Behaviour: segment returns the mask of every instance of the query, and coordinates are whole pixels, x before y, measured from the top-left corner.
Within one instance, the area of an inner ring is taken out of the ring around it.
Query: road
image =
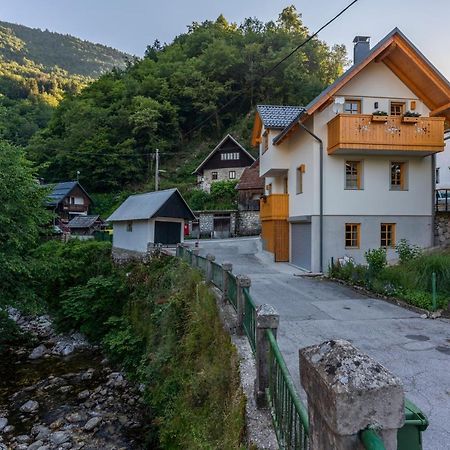
[[[378,361],[402,379],[407,397],[423,410],[429,418],[430,426],[424,434],[424,450],[449,450],[450,443],[450,321],[443,319],[423,319],[416,313],[376,298],[370,298],[348,287],[326,280],[301,277],[302,272],[286,263],[273,263],[269,253],[261,251],[259,238],[240,238],[236,239],[200,241],[200,254],[214,253],[217,262],[233,262],[233,273],[247,275],[252,279],[251,294],[257,304],[267,303],[273,305],[281,315],[278,336],[279,345],[293,378],[304,398],[299,382],[298,349],[330,339],[346,339]]]

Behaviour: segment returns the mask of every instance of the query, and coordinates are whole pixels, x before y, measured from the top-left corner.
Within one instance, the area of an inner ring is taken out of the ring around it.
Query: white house
[[[146,252],[149,244],[160,243],[166,245],[174,245],[184,241],[184,224],[186,220],[194,220],[195,216],[177,189],[164,190],[130,196],[119,206],[107,220],[113,224],[113,247],[138,252]]]
[[[450,130],[447,130],[445,134],[445,150],[437,155],[436,160],[436,189],[450,189]]]
[[[402,237],[422,247],[433,246],[433,227],[435,154],[444,149],[444,120],[450,117],[450,84],[397,28],[370,50],[369,37],[355,37],[355,60],[353,66],[305,107],[294,107],[262,105],[258,107],[251,140],[260,149],[260,175],[265,177],[265,197],[261,203],[262,236],[264,248],[273,253],[276,261],[288,261],[301,268],[315,272],[325,272],[332,260],[349,256],[359,263],[364,262],[364,254],[367,249],[385,247],[390,260],[395,257],[395,245]]]

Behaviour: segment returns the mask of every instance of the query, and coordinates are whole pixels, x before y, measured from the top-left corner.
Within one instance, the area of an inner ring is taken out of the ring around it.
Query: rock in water
[[[45,345],[41,344],[33,350],[29,356],[29,359],[35,360],[40,358],[46,354],[48,350]]]
[[[56,431],[50,435],[50,440],[53,444],[58,445],[64,444],[65,443],[69,441],[71,437],[69,433],[62,431]]]
[[[94,417],[89,420],[88,420],[84,426],[84,429],[87,431],[92,431],[102,420],[102,418],[100,417]]]
[[[39,406],[39,404],[38,402],[33,400],[29,400],[20,407],[20,411],[26,413],[32,413],[38,410]]]
[[[2,432],[7,425],[8,423],[8,419],[3,417],[0,417],[0,432]]]

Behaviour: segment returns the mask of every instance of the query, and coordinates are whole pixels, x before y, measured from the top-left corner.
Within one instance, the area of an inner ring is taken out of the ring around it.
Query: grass
[[[414,306],[432,311],[432,273],[436,273],[437,287],[437,307],[446,309],[450,299],[450,250],[423,254],[397,265],[388,266],[377,272],[370,272],[367,266],[350,264],[343,266],[336,266],[331,269],[331,276],[361,286],[380,294],[399,298]]]

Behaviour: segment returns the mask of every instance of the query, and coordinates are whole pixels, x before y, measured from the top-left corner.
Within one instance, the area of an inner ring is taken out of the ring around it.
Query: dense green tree
[[[28,275],[27,254],[36,245],[43,226],[49,222],[50,214],[45,210],[44,205],[47,191],[40,186],[35,177],[34,171],[29,161],[25,159],[23,151],[0,140],[0,278],[1,302],[11,301],[16,303],[25,300],[22,296],[23,281]]]
[[[319,39],[313,39],[267,77],[261,75],[304,40],[309,32],[294,6],[284,8],[276,22],[263,23],[254,18],[246,19],[240,26],[228,22],[222,15],[215,21],[191,24],[187,32],[176,37],[172,43],[163,46],[158,41],[148,47],[145,58],[128,65],[124,71],[116,70],[103,76],[78,94],[70,96],[61,102],[47,128],[33,138],[29,150],[31,157],[40,164],[45,163],[41,173],[46,179],[54,181],[74,177],[77,169],[81,171],[81,181],[88,189],[98,192],[109,192],[132,186],[138,187],[150,179],[152,167],[152,154],[156,148],[161,149],[165,167],[170,167],[169,179],[174,183],[190,180],[191,161],[197,162],[210,150],[210,146],[226,132],[233,130],[246,144],[250,136],[251,112],[257,102],[293,104],[306,104],[341,73],[345,62],[345,48],[341,46],[329,47]]]

